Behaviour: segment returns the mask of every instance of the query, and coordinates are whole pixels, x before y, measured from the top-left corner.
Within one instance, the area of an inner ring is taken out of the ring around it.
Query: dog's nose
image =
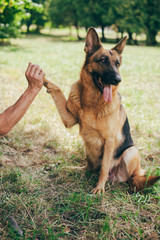
[[[121,82],[121,78],[119,74],[117,74],[115,78],[115,80],[117,83]]]
[[[121,81],[121,78],[119,74],[116,74],[112,80],[112,82],[114,85],[118,85]]]

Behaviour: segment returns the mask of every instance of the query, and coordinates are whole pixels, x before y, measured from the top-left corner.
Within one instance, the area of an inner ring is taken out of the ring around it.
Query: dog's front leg
[[[102,163],[100,173],[99,179],[97,185],[92,191],[93,194],[99,193],[97,194],[104,193],[105,191],[105,184],[108,178],[110,165],[111,160],[113,152],[114,146],[114,139],[110,138],[111,139],[107,139],[104,146],[104,151]]]
[[[63,93],[59,87],[53,83],[52,83],[49,81],[44,77],[44,85],[47,89],[47,92],[50,93],[54,101],[61,118],[65,126],[65,127],[69,128],[76,124],[78,122],[76,117],[71,114],[67,108],[67,101]]]

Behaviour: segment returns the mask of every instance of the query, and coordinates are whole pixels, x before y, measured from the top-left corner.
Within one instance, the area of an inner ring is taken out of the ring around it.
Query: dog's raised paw
[[[45,91],[48,93],[52,92],[48,89]]]

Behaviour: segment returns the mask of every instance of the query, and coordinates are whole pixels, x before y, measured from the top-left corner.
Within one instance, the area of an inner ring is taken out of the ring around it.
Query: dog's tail
[[[160,176],[134,176],[135,177],[131,177],[128,181],[129,185],[129,192],[133,193],[134,192],[142,191],[146,188],[150,187],[151,186],[157,181],[160,179]]]

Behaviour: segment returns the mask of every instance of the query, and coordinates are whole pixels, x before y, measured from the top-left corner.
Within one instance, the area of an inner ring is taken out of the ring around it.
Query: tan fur
[[[93,29],[90,29],[86,39],[85,53],[86,51],[86,59],[80,75],[80,80],[76,82],[72,85],[68,100],[65,97],[59,87],[45,79],[44,80],[44,84],[47,88],[48,93],[50,93],[55,103],[59,113],[65,126],[69,128],[76,124],[79,124],[79,130],[84,142],[86,154],[86,158],[88,163],[87,169],[98,169],[100,166],[100,173],[99,180],[96,187],[93,189],[93,193],[99,193],[104,192],[106,182],[109,177],[109,172],[113,179],[120,181],[126,181],[131,178],[131,176],[144,176],[144,171],[141,170],[140,163],[140,158],[138,150],[134,147],[129,148],[125,150],[119,159],[115,160],[113,156],[116,148],[122,143],[123,139],[122,129],[126,118],[126,114],[124,109],[121,105],[121,101],[117,90],[118,86],[112,86],[112,102],[108,103],[105,102],[102,95],[95,85],[93,81],[91,72],[94,70],[101,72],[103,67],[95,61],[102,55],[107,55],[113,67],[117,58],[121,62],[121,55],[126,42],[126,38],[122,39],[120,43],[110,51],[103,48],[98,37],[95,34]]]

